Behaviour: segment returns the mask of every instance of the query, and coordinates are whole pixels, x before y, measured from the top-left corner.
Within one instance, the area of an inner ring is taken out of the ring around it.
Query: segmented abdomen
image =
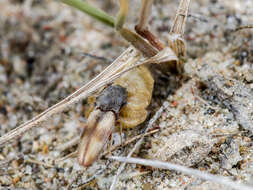
[[[143,66],[141,66],[128,72],[123,75],[113,83],[117,84],[127,89],[127,103],[122,109],[119,115],[119,119],[118,120],[124,128],[131,128],[136,126],[145,121],[145,120],[147,116],[147,112],[146,108],[150,103],[152,96],[153,87],[154,81],[152,76],[150,72],[147,67]]]

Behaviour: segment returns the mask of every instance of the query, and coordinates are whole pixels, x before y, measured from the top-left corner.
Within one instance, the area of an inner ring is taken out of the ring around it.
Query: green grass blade
[[[93,7],[87,3],[81,0],[59,0],[62,2],[66,4],[71,6],[72,7],[76,8],[85,13],[100,21],[105,24],[111,27],[114,27],[115,23],[115,22],[114,18],[103,11],[94,7]]]

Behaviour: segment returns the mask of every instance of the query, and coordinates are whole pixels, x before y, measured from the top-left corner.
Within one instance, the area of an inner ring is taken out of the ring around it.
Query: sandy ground
[[[150,107],[150,119],[163,103],[168,102],[162,114],[153,127],[161,129],[156,133],[147,137],[138,152],[133,156],[171,162],[219,175],[227,176],[231,179],[253,186],[253,34],[251,29],[234,32],[236,27],[253,23],[253,4],[251,0],[238,1],[195,0],[191,2],[185,35],[187,46],[187,56],[185,60],[185,77],[173,76],[162,76],[156,83],[153,100]],[[103,70],[106,66],[129,46],[114,30],[75,10],[56,1],[20,0],[1,0],[0,6],[0,136],[31,118],[68,95]],[[61,146],[79,136],[81,129],[86,120],[84,114],[87,107],[86,99],[56,116],[39,127],[35,128],[0,149],[0,189],[108,189],[120,163],[101,158],[89,168],[82,168],[74,157],[60,162],[56,160],[76,150],[76,145],[62,151]],[[160,170],[133,164],[128,164],[117,183],[117,189],[224,189],[230,189],[215,183],[201,180],[193,176],[184,175],[174,171]],[[178,1],[162,1],[155,1],[152,11],[150,29],[165,43],[178,5]],[[130,12],[126,25],[130,28],[135,26],[140,3],[136,0],[132,0]],[[91,2],[114,16],[118,8],[114,1],[97,1]],[[124,131],[123,139],[130,139],[142,132],[147,122],[132,130]],[[114,155],[126,156],[135,144],[131,144],[112,153]],[[114,144],[119,143],[119,136],[117,132],[113,137]],[[96,59],[82,54],[88,53],[104,58]]]

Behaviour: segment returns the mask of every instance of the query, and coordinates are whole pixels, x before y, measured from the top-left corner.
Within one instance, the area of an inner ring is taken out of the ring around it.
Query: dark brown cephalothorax
[[[124,88],[119,85],[111,85],[103,90],[101,94],[96,99],[96,108],[99,109],[104,112],[109,111],[113,111],[116,115],[118,117],[120,109],[126,104],[127,100],[127,93],[126,88]]]
[[[100,95],[96,99],[96,104],[95,109],[91,112],[89,116],[81,138],[81,141],[79,145],[78,158],[79,163],[84,166],[88,166],[92,164],[96,160],[103,148],[112,132],[114,127],[120,111],[122,107],[126,104],[127,98],[127,90],[119,85],[111,85],[103,90]]]

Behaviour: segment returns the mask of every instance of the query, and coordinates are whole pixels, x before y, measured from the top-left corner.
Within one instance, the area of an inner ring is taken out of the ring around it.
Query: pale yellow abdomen
[[[146,108],[150,103],[152,96],[152,94],[154,82],[153,78],[150,72],[147,67],[143,66],[141,66],[128,72],[123,75],[113,83],[117,84],[127,89],[127,103],[122,109],[120,112],[118,121],[119,121],[123,128],[131,128],[136,126],[144,122],[147,116],[147,112]]]

